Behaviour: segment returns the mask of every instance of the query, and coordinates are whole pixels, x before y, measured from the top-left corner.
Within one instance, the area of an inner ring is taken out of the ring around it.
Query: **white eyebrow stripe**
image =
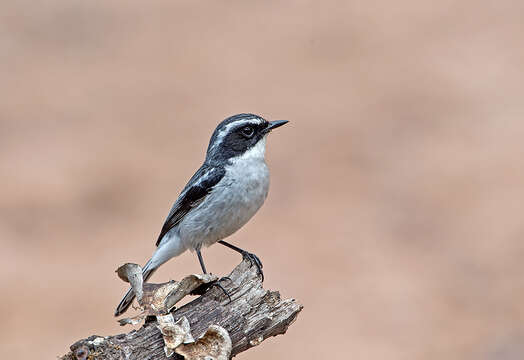
[[[219,144],[221,144],[225,136],[229,133],[231,128],[238,126],[240,123],[244,123],[246,125],[252,124],[255,125],[259,125],[264,121],[263,119],[255,118],[250,118],[246,119],[240,119],[232,122],[228,124],[222,129],[218,133],[212,146],[212,149],[216,148]]]

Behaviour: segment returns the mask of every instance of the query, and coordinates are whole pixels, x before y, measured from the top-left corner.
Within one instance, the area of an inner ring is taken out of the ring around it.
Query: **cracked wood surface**
[[[256,267],[251,265],[248,260],[244,260],[235,268],[229,276],[231,280],[222,280],[221,284],[231,296],[231,303],[221,289],[214,287],[210,288],[205,294],[172,312],[175,320],[185,316],[189,321],[192,335],[196,339],[203,335],[211,325],[218,325],[224,328],[229,334],[233,345],[231,355],[235,355],[257,345],[269,337],[285,333],[303,307],[293,299],[282,300],[278,291],[270,291],[263,289]],[[154,317],[149,317],[145,324],[138,330],[134,330],[128,333],[105,337],[94,335],[78,341],[70,347],[70,352],[60,359],[67,360],[102,359],[165,359],[164,342]],[[180,355],[171,358],[183,359]]]

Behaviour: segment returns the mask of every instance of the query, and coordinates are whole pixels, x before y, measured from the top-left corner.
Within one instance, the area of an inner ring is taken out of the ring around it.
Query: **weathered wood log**
[[[303,307],[293,299],[282,300],[278,291],[272,291],[264,290],[256,266],[252,266],[249,260],[244,260],[235,268],[229,276],[230,280],[224,280],[219,282],[229,294],[231,301],[219,287],[211,287],[201,296],[189,303],[171,312],[175,321],[184,317],[188,320],[191,333],[194,339],[199,339],[213,325],[217,325],[227,331],[232,345],[230,350],[231,356],[235,355],[259,344],[268,337],[284,334],[296,318]],[[70,352],[60,359],[67,360],[102,359],[166,359],[164,339],[160,331],[155,317],[149,317],[141,328],[128,333],[104,337],[95,335],[79,341],[70,346]],[[175,354],[170,358],[183,359],[181,355]]]

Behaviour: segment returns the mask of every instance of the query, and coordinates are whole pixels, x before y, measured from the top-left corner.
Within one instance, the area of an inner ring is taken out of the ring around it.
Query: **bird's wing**
[[[197,207],[206,197],[212,189],[223,177],[225,173],[225,169],[218,167],[211,167],[204,164],[193,176],[189,181],[174,204],[163,226],[160,234],[155,245],[158,246],[165,234],[178,224],[191,209]]]

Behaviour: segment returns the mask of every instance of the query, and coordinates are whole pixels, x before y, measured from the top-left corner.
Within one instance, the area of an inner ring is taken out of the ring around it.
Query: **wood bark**
[[[196,339],[203,335],[211,325],[218,325],[228,332],[232,345],[231,353],[232,357],[257,345],[269,337],[284,334],[294,321],[303,307],[293,299],[282,300],[278,291],[270,291],[263,289],[261,280],[256,267],[245,258],[232,272],[229,276],[230,280],[226,279],[219,282],[229,294],[231,301],[219,287],[211,287],[205,293],[189,303],[171,312],[175,321],[185,316],[189,322],[192,336]],[[145,324],[138,330],[134,330],[128,333],[105,337],[94,335],[76,342],[69,347],[71,351],[62,357],[63,360],[106,359],[165,359],[166,355],[164,351],[164,339],[158,328],[156,318],[152,316],[147,318]],[[171,359],[183,359],[181,355],[175,354]]]

